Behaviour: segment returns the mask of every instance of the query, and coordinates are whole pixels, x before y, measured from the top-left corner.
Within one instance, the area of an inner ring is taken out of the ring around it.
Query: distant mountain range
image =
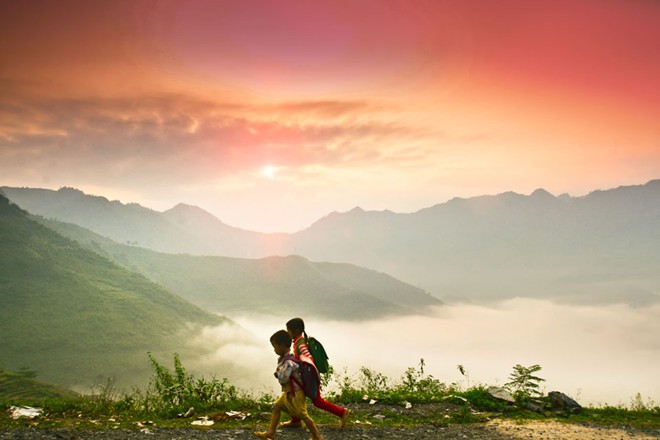
[[[188,340],[206,326],[225,325],[239,329],[237,325],[225,318],[206,312],[150,281],[143,276],[132,272],[87,249],[34,221],[26,213],[0,194],[0,366],[14,371],[26,367],[36,372],[42,380],[68,386],[88,386],[100,378],[123,378],[145,384],[151,372],[147,352],[151,352],[159,358],[171,358],[174,352],[199,355],[200,347],[191,345]]]
[[[397,280],[386,274],[348,264],[326,263],[315,263],[299,256],[273,256],[260,259],[244,259],[214,256],[198,256],[162,253],[138,247],[119,244],[79,226],[51,220],[36,219],[48,227],[107,257],[130,270],[142,274],[189,301],[207,310],[228,315],[263,314],[286,317],[300,316],[338,320],[374,319],[390,315],[399,315],[428,312],[428,307],[442,305],[439,300],[420,289]]]
[[[555,196],[541,189],[527,195],[512,193],[453,200],[413,213],[400,214],[389,211],[365,211],[358,208],[345,213],[332,213],[300,232],[293,234],[264,234],[230,227],[200,208],[181,204],[162,214],[133,204],[125,205],[68,188],[57,191],[25,188],[1,188],[14,203],[35,214],[81,226],[116,241],[163,252],[261,259],[272,256],[299,255],[309,260],[351,264],[386,273],[431,293],[442,300],[491,301],[514,297],[530,297],[591,304],[624,302],[640,307],[660,300],[660,179],[641,185],[595,191],[583,197]],[[289,259],[300,264],[305,260]]]

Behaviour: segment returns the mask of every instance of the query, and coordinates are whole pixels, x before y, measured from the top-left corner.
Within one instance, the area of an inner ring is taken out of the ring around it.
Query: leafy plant
[[[384,391],[388,388],[387,386],[388,378],[383,374],[376,371],[363,366],[360,369],[360,381],[366,394],[375,395]]]
[[[229,384],[226,378],[219,380],[215,378],[208,380],[204,378],[196,378],[184,368],[178,354],[174,354],[174,372],[171,371],[156,361],[151,354],[148,354],[154,373],[153,377],[145,394],[138,394],[139,399],[133,399],[137,401],[142,401],[145,409],[151,408],[158,411],[168,413],[175,413],[192,406],[198,408],[206,408],[223,406],[240,401],[239,393],[236,387]]]
[[[509,375],[510,381],[504,385],[511,390],[514,397],[518,403],[524,403],[533,397],[539,397],[542,395],[540,389],[540,383],[546,380],[534,375],[543,368],[537,364],[527,367],[518,364],[513,367],[513,372]]]
[[[122,396],[116,391],[113,380],[101,381],[92,389],[93,395],[49,398],[39,403],[48,416],[36,422],[22,419],[13,420],[5,413],[0,412],[0,426],[4,429],[24,428],[37,423],[44,428],[76,427],[80,429],[134,429],[138,421],[151,420],[163,427],[176,427],[189,426],[190,420],[174,416],[192,406],[197,414],[223,414],[230,409],[252,414],[269,411],[276,396],[263,394],[252,397],[229,384],[226,379],[220,380],[195,377],[185,369],[179,356],[175,353],[173,370],[161,365],[153,356],[149,356],[154,375],[146,390],[136,388]],[[542,417],[495,399],[484,386],[477,386],[464,390],[457,390],[426,374],[424,363],[422,359],[416,368],[408,368],[399,380],[393,380],[364,366],[356,376],[350,376],[346,371],[338,377],[341,394],[334,394],[333,400],[343,404],[361,402],[367,387],[375,393],[369,397],[378,400],[378,413],[386,417],[372,423],[384,426],[416,426],[422,424],[445,425],[489,420],[493,417],[509,417],[518,418]],[[658,429],[660,409],[651,399],[645,400],[639,393],[633,399],[629,408],[623,407],[586,408],[580,415],[570,415],[573,423],[635,426],[639,428]],[[510,387],[520,387],[520,392],[532,396],[539,395],[538,384],[544,380],[537,376],[540,366],[523,367],[518,364],[511,375]],[[28,385],[16,379],[26,380],[19,374],[0,369],[0,389],[12,387],[15,396],[22,395],[21,389],[29,385],[29,396],[37,396],[44,385],[32,380]],[[452,408],[445,418],[438,420],[435,404],[419,411],[418,405],[440,402]],[[255,418],[245,420],[226,420],[223,427],[254,427]],[[4,401],[0,396],[0,406],[23,404],[33,405],[33,397]],[[373,409],[361,409],[356,405],[356,418],[365,419],[373,416]],[[322,423],[334,421],[331,416],[321,413],[316,415]],[[410,402],[415,409],[408,411]],[[404,402],[406,410],[400,408]]]
[[[448,387],[437,379],[430,375],[426,375],[424,370],[425,366],[425,361],[421,357],[417,369],[412,368],[408,368],[405,373],[402,382],[402,391],[412,394],[416,399],[413,400],[423,399],[421,400],[429,399],[433,400],[433,398],[445,393],[448,391]]]

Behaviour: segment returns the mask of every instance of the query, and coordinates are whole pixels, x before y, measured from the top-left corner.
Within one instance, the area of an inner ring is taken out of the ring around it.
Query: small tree
[[[539,397],[543,394],[540,391],[540,383],[546,380],[534,375],[543,368],[537,364],[527,367],[518,364],[513,367],[513,371],[509,377],[511,381],[504,385],[511,390],[515,399],[520,403],[524,403],[533,397]]]

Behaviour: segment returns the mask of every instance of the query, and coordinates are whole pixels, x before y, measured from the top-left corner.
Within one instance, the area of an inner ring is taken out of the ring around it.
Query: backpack
[[[329,369],[329,364],[328,360],[329,358],[323,346],[320,341],[313,337],[308,337],[304,333],[304,339],[299,340],[306,342],[308,346],[311,355],[314,360],[315,366],[319,373],[328,373]]]
[[[329,369],[329,364],[328,360],[329,358],[323,346],[320,341],[313,337],[307,338],[308,348],[309,346],[310,353],[314,359],[316,367],[319,373],[328,373]]]
[[[287,359],[289,359],[297,363],[299,367],[299,371],[302,382],[292,375],[290,380],[300,387],[300,388],[306,396],[313,400],[318,396],[320,388],[320,381],[318,369],[313,364],[300,360],[292,355]],[[291,385],[291,390],[293,393],[293,385]]]

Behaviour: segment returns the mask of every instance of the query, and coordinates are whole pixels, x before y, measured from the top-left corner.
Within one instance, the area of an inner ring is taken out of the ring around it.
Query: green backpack
[[[309,337],[305,334],[304,340],[307,344],[309,348],[310,353],[314,360],[317,369],[319,373],[327,373],[329,370],[329,366],[328,357],[326,352],[323,346],[320,341],[313,337]]]

